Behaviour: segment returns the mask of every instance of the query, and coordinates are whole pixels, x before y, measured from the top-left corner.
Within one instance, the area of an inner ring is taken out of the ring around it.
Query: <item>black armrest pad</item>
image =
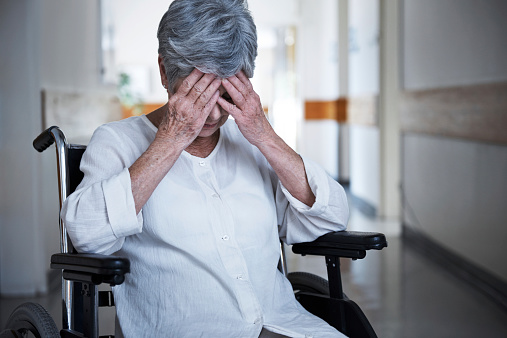
[[[320,248],[327,248],[351,250],[368,250],[372,249],[381,250],[382,248],[387,247],[387,241],[385,235],[381,233],[348,231],[340,231],[338,232],[332,232],[324,235],[311,242],[294,244],[292,248],[297,247],[301,249],[305,247]]]
[[[95,254],[67,254],[59,253],[51,256],[51,268],[56,269],[62,269],[101,275],[124,275],[130,271],[130,263],[128,259],[120,257]]]

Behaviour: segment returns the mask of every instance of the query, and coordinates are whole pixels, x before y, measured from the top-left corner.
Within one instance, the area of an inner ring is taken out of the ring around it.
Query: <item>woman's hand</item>
[[[183,150],[194,141],[202,129],[208,116],[215,105],[219,97],[219,88],[222,81],[212,74],[205,74],[195,68],[189,76],[180,83],[176,84],[176,93],[170,96],[168,103],[168,110],[163,116],[157,132],[157,138],[169,141],[174,145]]]
[[[246,139],[252,144],[258,147],[264,142],[271,138],[275,137],[276,135],[265,115],[258,95],[254,90],[250,81],[243,71],[241,71],[235,75],[226,79],[222,79],[222,84],[234,103],[229,102],[222,97],[218,97],[218,104],[234,118],[240,130]]]
[[[250,81],[242,71],[237,74],[227,79],[222,79],[222,84],[234,103],[229,102],[222,97],[217,100],[218,104],[231,115],[234,117],[237,124],[244,137],[252,144],[258,148],[273,168],[284,187],[298,200],[311,207],[315,201],[315,197],[309,185],[306,175],[304,164],[302,158],[281,139],[275,132],[269,123],[265,115],[261,105],[259,96],[256,94]]]
[[[155,139],[148,148],[132,165],[129,169],[131,180],[131,186],[137,214],[140,211],[160,182],[177,160],[183,151],[194,141],[201,131],[208,116],[218,100],[221,81],[212,74],[205,74],[194,68],[189,76],[180,83],[176,84],[176,93],[170,96],[167,111],[163,114]]]

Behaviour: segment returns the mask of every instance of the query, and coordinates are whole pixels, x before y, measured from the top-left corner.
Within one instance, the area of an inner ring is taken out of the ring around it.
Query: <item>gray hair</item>
[[[245,0],[175,0],[161,19],[157,34],[159,45],[158,51],[163,60],[168,80],[168,89],[173,93],[175,83],[180,79],[189,75],[192,70],[196,68],[205,73],[211,73],[223,78],[227,78],[242,70],[250,79],[253,75],[257,50],[257,38],[256,27]]]

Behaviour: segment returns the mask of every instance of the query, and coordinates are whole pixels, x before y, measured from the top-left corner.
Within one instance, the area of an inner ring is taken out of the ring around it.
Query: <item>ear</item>
[[[165,67],[163,63],[163,60],[160,54],[159,53],[158,57],[159,73],[160,71],[161,82],[164,87],[164,88],[168,89],[168,81]]]

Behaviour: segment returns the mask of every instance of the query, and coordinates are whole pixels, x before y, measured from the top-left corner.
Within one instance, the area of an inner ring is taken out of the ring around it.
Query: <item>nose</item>
[[[206,121],[208,122],[206,123],[215,123],[222,119],[224,116],[228,116],[229,114],[217,103],[216,103],[209,114]]]
[[[208,116],[207,121],[212,122],[216,122],[223,116],[221,107],[217,104],[215,104],[210,113]]]
[[[216,122],[223,116],[228,114],[217,102],[213,108],[208,116],[207,121],[210,122]],[[219,90],[219,95],[223,95],[226,91],[224,87],[220,85]]]

